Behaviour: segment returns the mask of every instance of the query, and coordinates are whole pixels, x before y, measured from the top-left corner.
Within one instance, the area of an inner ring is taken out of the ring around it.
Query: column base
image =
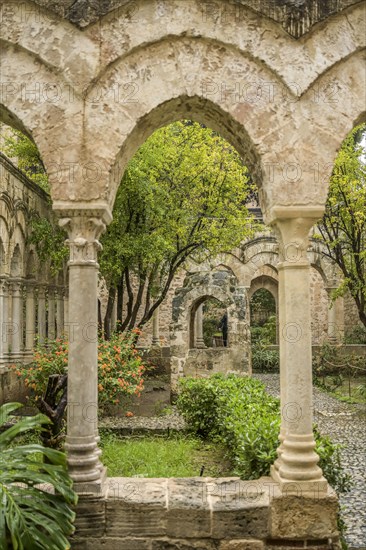
[[[91,481],[84,481],[86,482],[78,481],[74,481],[73,486],[73,490],[77,493],[79,497],[97,497],[102,498],[105,496],[107,487],[107,471],[106,467],[103,467],[100,472],[101,475],[99,479]]]
[[[100,461],[101,451],[98,446],[99,436],[94,436],[74,437],[67,435],[66,438],[65,448],[67,455],[67,461],[69,474],[73,481],[74,490],[79,494],[87,496],[103,496],[104,492],[104,486],[106,478],[106,469]]]
[[[195,348],[200,349],[206,349],[206,346],[203,339],[197,339],[196,343],[195,344]]]
[[[302,496],[310,496],[315,498],[323,494],[327,494],[329,490],[329,485],[326,479],[322,475],[319,479],[313,480],[296,480],[286,479],[282,477],[279,469],[272,465],[270,471],[272,479],[277,482],[280,490],[282,494]]]

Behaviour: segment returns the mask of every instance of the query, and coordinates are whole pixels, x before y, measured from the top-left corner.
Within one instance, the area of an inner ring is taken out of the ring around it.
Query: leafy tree
[[[18,168],[25,173],[26,176],[40,187],[47,192],[49,192],[49,188],[48,177],[41,157],[36,144],[21,132],[16,130],[11,129],[4,135],[4,152],[8,157],[17,158]]]
[[[330,185],[325,214],[318,228],[321,240],[325,243],[325,255],[332,259],[343,273],[343,280],[333,297],[344,295],[348,289],[356,304],[361,322],[366,326],[366,169],[364,156],[365,152],[361,142],[366,133],[366,123],[355,128],[345,140],[336,159],[334,168],[330,180]]]
[[[247,171],[238,154],[228,143],[211,130],[191,121],[183,121],[171,124],[156,131],[138,151],[128,165],[116,197],[113,221],[102,238],[103,250],[100,258],[101,272],[109,285],[109,300],[105,321],[107,335],[114,301],[118,290],[118,319],[122,316],[122,298],[124,288],[128,297],[126,307],[127,312],[119,330],[132,329],[136,324],[141,328],[152,316],[154,311],[165,298],[175,274],[188,258],[202,259],[211,255],[230,250],[253,232],[255,226],[245,206],[253,187],[249,182]],[[137,289],[132,286],[137,278]]]

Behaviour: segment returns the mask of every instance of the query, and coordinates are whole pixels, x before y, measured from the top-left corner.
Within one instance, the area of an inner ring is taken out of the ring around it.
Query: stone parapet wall
[[[277,484],[270,477],[252,481],[243,481],[238,478],[198,478],[108,478],[106,495],[100,499],[81,498],[77,507],[76,534],[72,542],[72,548],[76,550],[87,550],[98,548],[109,550],[267,550],[282,548],[289,550],[301,548],[323,550],[338,550],[337,512],[338,504],[335,494],[331,489],[322,499],[315,495],[302,496],[298,494],[285,496],[280,494]]]

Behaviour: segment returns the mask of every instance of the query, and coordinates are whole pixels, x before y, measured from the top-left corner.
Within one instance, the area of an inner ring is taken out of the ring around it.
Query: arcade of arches
[[[294,2],[262,2],[222,0],[212,3],[195,0],[139,0],[132,2],[117,0],[98,12],[98,3],[59,1],[48,10],[45,0],[18,2],[5,0],[1,3],[2,31],[2,89],[0,110],[2,121],[32,137],[37,145],[49,176],[53,208],[69,237],[70,257],[68,264],[68,318],[75,325],[69,348],[68,400],[71,405],[66,443],[69,470],[77,491],[98,503],[91,513],[89,503],[79,510],[96,518],[115,513],[112,503],[105,505],[106,487],[111,487],[100,460],[98,425],[82,413],[88,403],[97,403],[97,338],[84,338],[85,325],[97,327],[97,295],[99,238],[111,220],[113,203],[126,164],[145,139],[158,127],[181,118],[192,118],[215,129],[238,150],[259,187],[259,200],[265,223],[271,227],[278,240],[277,261],[271,261],[273,237],[269,236],[261,252],[253,253],[256,242],[244,244],[238,265],[220,260],[236,276],[238,297],[244,302],[245,291],[265,280],[278,287],[281,400],[283,412],[293,402],[300,412],[295,419],[283,413],[278,456],[270,475],[274,491],[262,507],[271,512],[260,526],[234,533],[232,539],[244,539],[240,548],[271,548],[271,542],[290,541],[320,541],[336,548],[336,500],[317,464],[312,427],[311,337],[311,265],[319,268],[316,249],[307,254],[310,232],[324,211],[328,180],[336,154],[347,133],[365,118],[364,85],[365,34],[364,3],[350,0],[334,3],[325,9],[321,0],[306,0],[300,8]],[[201,537],[223,541],[220,548],[239,548],[227,538],[229,530],[219,525],[227,510],[216,506],[215,497],[209,497],[209,524]],[[12,277],[27,276],[27,270],[20,271],[20,257],[29,262],[23,248],[24,209],[16,209],[18,239],[14,249],[3,252],[11,258],[8,274]],[[169,514],[174,515],[174,506],[150,534],[148,543],[138,548],[166,548],[153,540],[169,536]],[[16,320],[20,315],[20,288],[12,281],[11,312]],[[241,314],[237,314],[236,325],[230,331],[240,339],[246,332]],[[132,497],[121,505],[122,514],[129,518],[136,503]],[[51,332],[58,327],[53,322],[53,290],[48,289]],[[141,534],[124,527],[116,528],[111,540],[122,532],[138,539]],[[153,487],[144,502],[150,511],[154,509]],[[45,315],[41,289],[37,316]],[[288,326],[296,327],[297,338],[286,337]],[[93,532],[92,521],[84,521],[85,533]],[[327,274],[327,288],[334,286],[333,274]],[[268,256],[266,263],[255,262],[259,254]],[[57,309],[61,326],[62,305],[60,296]],[[60,280],[55,285],[59,296],[64,285]],[[229,297],[216,296],[230,308]],[[173,538],[185,538],[172,528]],[[133,548],[131,542],[117,547]],[[193,536],[201,540],[199,528]],[[293,516],[302,518],[294,525]]]

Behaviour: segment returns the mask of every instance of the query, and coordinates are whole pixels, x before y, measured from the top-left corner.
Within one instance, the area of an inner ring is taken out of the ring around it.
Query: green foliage
[[[352,486],[352,479],[350,475],[345,472],[342,465],[341,452],[342,446],[338,444],[334,444],[328,436],[321,435],[316,425],[314,427],[314,434],[316,445],[315,449],[320,458],[319,465],[323,472],[324,476],[332,487],[339,493],[345,492],[349,491]]]
[[[68,342],[64,337],[53,340],[48,340],[43,344],[38,342],[34,350],[33,355],[34,359],[32,363],[28,364],[15,364],[11,366],[17,376],[25,382],[26,387],[31,390],[30,397],[31,403],[36,405],[40,398],[44,396],[47,387],[49,376],[53,374],[66,374],[68,362]]]
[[[271,315],[262,326],[251,326],[252,356],[252,367],[255,372],[279,372],[279,349],[270,349],[267,347],[276,343],[277,319],[275,315]]]
[[[128,477],[136,476],[151,477],[187,477],[199,475],[199,468],[192,463],[192,457],[199,446],[199,441],[191,437],[182,438],[173,436],[168,439],[159,437],[129,438],[119,439],[115,434],[109,434],[101,437],[102,459],[103,463],[107,468],[109,477],[121,476]]]
[[[213,347],[213,340],[214,336],[218,336],[222,338],[222,332],[219,327],[221,319],[227,310],[223,303],[214,298],[209,298],[204,302],[203,309],[203,336],[204,342],[207,347]]]
[[[252,367],[254,372],[266,373],[277,372],[279,371],[279,351],[277,350],[268,349],[266,346],[257,345],[252,347]]]
[[[99,403],[102,408],[117,404],[128,396],[133,395],[139,395],[143,388],[143,375],[145,368],[134,344],[135,333],[126,333],[125,335],[113,334],[109,341],[100,339],[98,345],[98,375]],[[48,341],[44,344],[38,344],[34,352],[34,361],[29,365],[21,365],[17,364],[12,366],[17,375],[25,381],[26,386],[31,389],[31,400],[37,406],[41,398],[45,393],[50,374],[67,374],[68,356],[68,343],[65,337],[52,341]]]
[[[264,324],[268,320],[269,316],[273,317],[276,313],[276,307],[275,300],[273,296],[268,290],[264,288],[259,288],[253,295],[250,300],[250,304],[251,324],[260,326],[263,324],[263,320],[260,319],[263,315],[265,318]]]
[[[251,338],[252,344],[264,346],[269,345],[276,344],[277,324],[277,320],[276,315],[272,315],[267,318],[264,324],[255,326],[251,325]]]
[[[17,437],[50,421],[44,415],[38,415],[33,417],[24,417],[0,434],[0,546],[2,550],[63,550],[71,548],[66,537],[74,532],[73,522],[75,515],[70,506],[76,504],[78,498],[72,489],[72,481],[67,474],[65,453],[33,444],[16,445]],[[7,422],[12,412],[22,405],[15,403],[9,403],[0,407],[0,427]],[[54,494],[49,490],[54,489]]]
[[[366,123],[355,128],[345,140],[336,159],[330,182],[329,192],[324,216],[318,227],[320,235],[316,236],[326,244],[326,255],[332,259],[342,271],[343,280],[337,291],[333,293],[333,298],[344,295],[346,291],[350,292],[355,301],[361,322],[366,326],[366,169],[365,160],[361,157],[366,153],[358,140],[366,131]]]
[[[113,221],[102,238],[103,250],[100,257],[101,272],[111,286],[115,287],[122,281],[129,287],[131,273],[135,274],[144,290],[148,301],[153,298],[155,303],[165,296],[175,272],[189,256],[201,259],[233,248],[244,238],[253,233],[255,222],[251,220],[245,204],[251,189],[248,180],[247,170],[236,151],[213,131],[196,123],[185,121],[174,123],[157,130],[139,149],[128,165],[116,197]],[[140,322],[141,327],[152,315],[152,302]],[[133,305],[141,306],[136,292],[128,297]],[[130,314],[130,328],[135,325],[136,311]]]
[[[269,473],[269,468],[276,456],[279,428],[278,400],[271,397],[266,393],[263,385],[260,381],[249,378],[239,378],[234,375],[229,375],[226,379],[223,375],[217,374],[208,379],[194,379],[188,378],[181,381],[180,390],[177,405],[188,424],[198,436],[219,440],[228,447],[230,458],[235,466],[235,473],[246,479],[254,479]]]
[[[102,407],[107,407],[111,404],[116,405],[122,400],[128,396],[137,395],[138,397],[143,389],[145,367],[134,345],[136,333],[139,329],[134,329],[134,332],[130,333],[120,334],[114,333],[109,341],[100,340],[98,347],[98,378],[99,402]]]
[[[177,405],[192,431],[198,435],[221,442],[228,448],[230,458],[235,466],[235,473],[246,479],[255,479],[263,475],[268,475],[270,466],[276,458],[280,421],[279,400],[268,395],[263,384],[259,381],[251,378],[242,378],[232,375],[225,377],[221,374],[217,374],[207,379],[186,378],[181,381]],[[332,443],[328,437],[323,437],[315,429],[316,449],[320,457],[320,463],[333,487],[338,491],[348,490],[350,482],[349,477],[342,469],[339,452],[340,447]]]
[[[21,132],[13,129],[9,129],[8,134],[4,138],[4,153],[9,157],[17,159],[18,168],[31,180],[48,193],[49,191],[49,186],[47,174],[38,149],[34,142],[32,141]]]
[[[358,325],[350,329],[346,329],[344,339],[344,343],[347,344],[358,344],[365,345],[366,343],[366,328],[360,325]]]
[[[66,233],[58,225],[55,219],[50,220],[46,218],[42,218],[35,214],[31,217],[31,231],[27,241],[36,246],[36,250],[41,262],[49,262],[52,274],[57,274],[63,266],[69,255],[69,248],[65,245]]]

